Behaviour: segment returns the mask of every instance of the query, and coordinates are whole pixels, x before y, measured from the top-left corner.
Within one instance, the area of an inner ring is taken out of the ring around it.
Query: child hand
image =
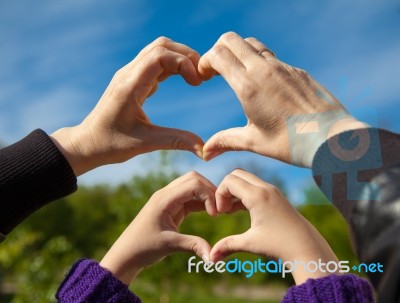
[[[178,228],[184,218],[192,212],[205,210],[212,216],[216,215],[215,194],[216,187],[208,180],[199,174],[191,172],[175,180],[165,187],[154,194],[136,217],[110,249],[100,263],[102,267],[109,270],[125,284],[130,284],[140,271],[143,268],[159,261],[173,252],[184,251],[193,252],[201,258],[208,258],[211,247],[205,240],[197,236],[180,234]]]
[[[326,241],[312,225],[300,214],[293,208],[279,190],[255,176],[243,170],[235,170],[222,181],[216,192],[216,204],[219,213],[234,212],[240,209],[247,209],[250,213],[252,227],[242,234],[229,236],[219,241],[211,250],[210,259],[214,262],[218,261],[235,252],[248,252],[260,255],[279,258],[284,262],[297,260],[303,262],[316,261],[320,258],[322,262],[337,261],[336,257]],[[297,285],[301,284],[309,278],[318,278],[331,273],[317,270],[313,273],[307,273],[301,268],[292,273]],[[233,202],[232,196],[240,200],[240,202]]]

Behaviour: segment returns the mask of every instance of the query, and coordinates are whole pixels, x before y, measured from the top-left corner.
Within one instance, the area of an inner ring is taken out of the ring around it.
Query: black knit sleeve
[[[340,211],[349,225],[351,231],[356,252],[361,262],[370,263],[379,263],[383,265],[383,272],[369,272],[368,275],[378,293],[378,302],[397,302],[400,298],[400,236],[400,136],[385,130],[373,128],[369,128],[358,132],[348,131],[332,137],[319,148],[313,160],[313,172],[315,181],[324,193]]]
[[[71,167],[68,162],[45,132],[41,130],[36,130],[20,141],[0,150],[0,233],[4,235],[8,233],[28,216],[38,209],[51,201],[58,199],[74,192],[77,188],[77,180]]]

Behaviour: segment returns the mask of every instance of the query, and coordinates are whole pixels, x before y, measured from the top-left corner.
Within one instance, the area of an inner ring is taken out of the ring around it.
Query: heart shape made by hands
[[[306,247],[311,251],[317,250],[326,245],[324,240],[313,226],[293,208],[282,193],[274,186],[265,182],[251,173],[240,169],[237,169],[223,179],[215,191],[215,203],[216,211],[221,214],[232,214],[240,210],[247,210],[250,215],[250,227],[244,232],[240,234],[230,235],[219,240],[210,250],[208,256],[201,255],[194,242],[192,251],[203,258],[216,262],[235,252],[247,252],[263,256],[272,256],[284,259],[294,258],[300,250]],[[207,210],[209,214],[213,215],[212,206],[205,204],[198,204],[191,211]],[[235,225],[244,228],[248,224],[248,220],[244,220]],[[197,224],[192,223],[188,229],[192,231],[205,222]],[[199,246],[205,247],[203,238]],[[193,192],[200,192],[200,189],[193,188]],[[222,233],[217,231],[217,235]]]

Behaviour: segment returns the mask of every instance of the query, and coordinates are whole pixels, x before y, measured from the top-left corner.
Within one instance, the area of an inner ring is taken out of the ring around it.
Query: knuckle
[[[189,244],[188,247],[189,250],[193,252],[197,253],[198,249],[199,249],[199,245],[197,241],[194,239],[192,239]]]
[[[154,42],[156,45],[160,46],[164,46],[164,47],[168,45],[171,41],[172,40],[164,36],[161,36],[157,38]]]
[[[221,182],[221,184],[223,184],[229,182],[230,178],[231,180],[231,176],[230,174],[225,176],[224,177]],[[222,188],[220,187],[219,188],[218,186],[217,191],[219,194],[222,190]]]
[[[200,182],[201,176],[198,172],[194,171],[193,171],[186,173],[186,178],[192,182],[194,186],[199,184],[198,183]]]
[[[124,71],[124,67],[123,67],[119,69],[114,73],[113,78],[113,79],[117,79],[121,78]]]
[[[160,56],[160,55],[165,53],[167,50],[167,48],[161,45],[157,45],[152,49],[152,53],[156,55],[156,56]]]
[[[280,190],[275,186],[271,184],[266,184],[266,188],[268,193],[269,193],[270,196],[273,196],[280,195]]]
[[[227,50],[225,46],[220,44],[219,44],[217,45],[216,45],[211,49],[209,53],[211,56],[218,57],[223,56],[223,55]]]
[[[269,200],[270,196],[269,191],[267,189],[258,187],[254,189],[251,194],[253,199],[256,200]]]
[[[226,239],[224,243],[224,247],[223,251],[227,253],[229,253],[234,252],[235,238],[232,236],[231,236],[227,238]]]
[[[240,173],[239,174],[242,172],[243,172],[243,170],[239,168],[234,169],[231,173],[232,174]]]
[[[220,136],[217,141],[216,144],[217,147],[218,145],[218,149],[222,151],[225,151],[230,149],[229,139],[223,136]]]
[[[199,177],[201,175],[196,171],[193,170],[189,172],[188,171],[187,176],[190,178],[195,179]]]
[[[162,198],[164,196],[163,191],[163,189],[161,189],[153,193],[153,195],[151,197],[152,200],[160,200],[160,198]]]
[[[303,69],[299,68],[295,68],[295,69],[299,75],[308,75],[308,73]]]
[[[199,178],[195,178],[191,179],[187,182],[190,182],[190,187],[193,188],[198,188],[202,186],[202,183]]]
[[[190,179],[191,179],[195,180],[200,178],[200,174],[198,172],[194,171],[191,171],[187,173],[187,177]]]
[[[276,72],[280,70],[281,66],[277,59],[273,59],[271,60],[266,60],[266,66],[265,70],[269,76]]]
[[[299,68],[295,68],[296,71],[299,77],[304,80],[308,80],[309,79],[309,75],[307,71],[304,70]]]
[[[246,40],[244,41],[251,42],[260,42],[257,38],[253,37],[248,37],[244,39]]]
[[[237,85],[237,89],[239,97],[244,100],[248,101],[254,99],[258,93],[258,89],[256,87],[255,83],[246,78],[244,78],[240,80],[242,81],[238,81]]]
[[[230,32],[227,32],[221,35],[221,40],[223,41],[227,41],[237,38],[238,35],[234,32],[232,31],[228,31]]]
[[[232,180],[236,178],[235,177],[232,173],[227,175],[226,175],[223,180],[223,183],[228,183],[232,181]]]
[[[270,202],[275,201],[277,197],[281,195],[281,193],[279,189],[273,185],[269,184],[266,184],[262,187],[258,188],[254,190],[253,194],[254,194],[253,198],[257,200],[260,200]]]
[[[120,68],[114,73],[114,77],[115,77],[121,74],[122,72],[122,68]]]
[[[249,65],[249,73],[259,75],[259,78],[263,80],[263,82],[271,80],[275,76],[280,73],[284,73],[285,72],[284,68],[277,59],[270,59],[268,60],[264,60],[261,67],[260,64],[255,64]],[[253,83],[249,83],[249,81],[241,81],[242,89],[246,91],[249,87],[253,87],[254,85]]]
[[[174,150],[179,150],[184,149],[185,146],[183,140],[182,142],[181,138],[177,137],[173,137],[171,140],[171,148]]]

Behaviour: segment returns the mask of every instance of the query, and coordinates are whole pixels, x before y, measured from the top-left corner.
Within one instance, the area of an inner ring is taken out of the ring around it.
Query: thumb
[[[246,127],[239,127],[237,128],[233,128],[221,131],[213,135],[205,144],[203,150],[203,159],[208,161],[223,153],[227,151],[236,151],[249,150],[251,145],[251,137]]]
[[[197,156],[203,160],[203,148],[204,142],[200,137],[195,134],[188,131],[178,129],[162,127],[153,125],[151,129],[150,134],[151,145],[153,150],[185,150],[193,152]]]
[[[233,235],[222,239],[215,244],[210,253],[210,260],[215,263],[216,262],[222,260],[228,256],[234,253],[239,252],[244,252],[248,251],[248,247],[247,243],[246,238],[243,233],[239,235]]]
[[[207,241],[200,237],[191,235],[181,234],[177,234],[176,239],[171,243],[170,248],[174,251],[181,251],[192,252],[196,254],[196,255],[204,260],[209,260],[210,250],[211,252],[211,246]]]

